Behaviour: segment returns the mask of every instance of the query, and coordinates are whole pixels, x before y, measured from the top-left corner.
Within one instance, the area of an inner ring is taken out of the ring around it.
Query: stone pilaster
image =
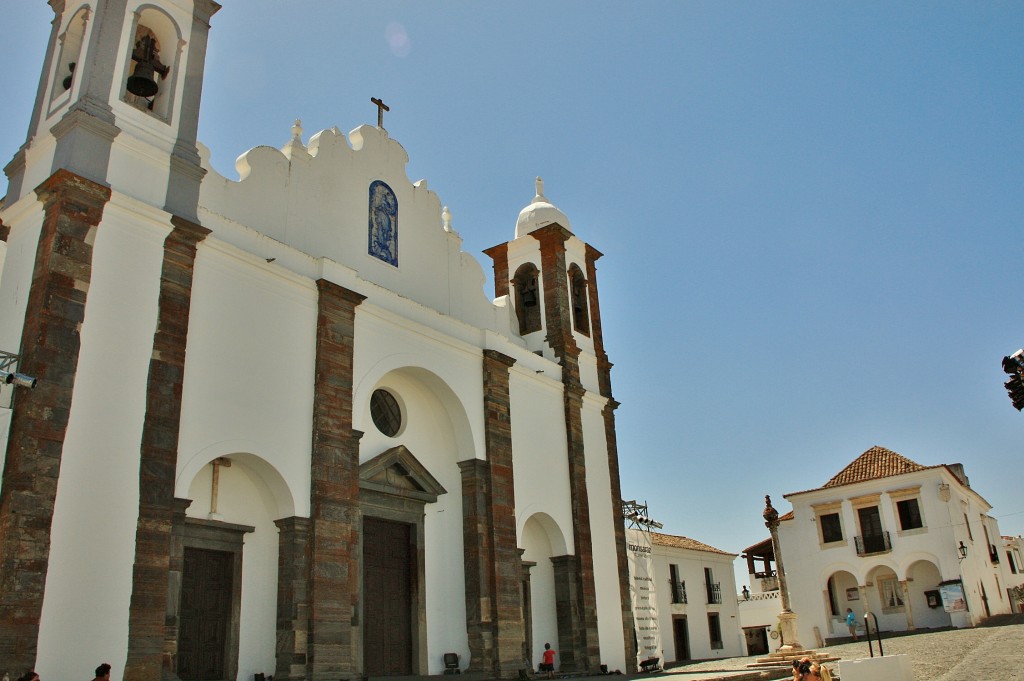
[[[173,502],[173,509],[168,580],[168,592],[164,647],[164,660],[177,660],[180,623],[181,592],[183,580],[186,512],[193,500],[176,498]]]
[[[159,678],[163,670],[175,670],[177,641],[168,641],[166,635],[173,528],[175,515],[174,485],[176,474],[182,391],[196,247],[211,231],[200,225],[172,216],[172,232],[165,238],[158,304],[158,315],[146,391],[146,410],[143,424],[139,474],[139,513],[137,521],[135,558],[129,614],[128,652],[123,678],[127,681],[147,681]]]
[[[526,549],[520,549],[520,565],[522,586],[521,590],[524,624],[525,629],[524,634],[523,657],[529,669],[537,669],[531,659],[533,644],[532,619],[532,591],[530,570],[536,566],[536,562],[521,560]]]
[[[494,623],[492,617],[492,604],[494,600],[494,555],[492,543],[493,535],[490,525],[490,479],[487,462],[480,459],[470,459],[459,462],[462,480],[463,534],[464,545],[466,622],[470,655],[470,666],[467,671],[490,673],[495,667]]]
[[[508,260],[508,243],[503,243],[482,251],[487,255],[492,258],[494,277],[495,297],[501,297],[509,294],[510,291],[509,286],[510,282]]]
[[[515,360],[495,351],[485,350],[483,360],[486,462],[472,460],[459,463],[463,473],[464,534],[467,570],[467,624],[474,667],[500,678],[518,678],[520,670],[526,667],[523,652],[525,636],[519,551],[517,547],[509,387],[509,370]],[[480,664],[475,664],[479,653]]]
[[[309,541],[310,519],[298,517],[290,517],[275,521],[279,531],[276,668],[273,678],[285,681],[295,681],[306,678],[310,606],[309,599]]]
[[[589,502],[586,475],[586,463],[582,419],[582,403],[585,392],[580,380],[579,360],[580,350],[575,341],[572,330],[570,290],[568,284],[565,251],[565,242],[573,235],[556,223],[531,232],[540,243],[547,340],[562,366],[563,395],[568,457],[569,478],[576,564],[574,574],[579,583],[572,592],[577,601],[575,610],[573,638],[575,649],[572,653],[576,671],[592,671],[598,669],[600,658]],[[563,664],[567,659],[561,650]]]
[[[586,262],[588,285],[589,306],[591,319],[592,336],[597,363],[599,389],[601,395],[610,398],[612,394],[610,372],[612,366],[606,353],[603,342],[603,334],[597,282],[596,262],[603,254],[587,244],[586,249]]]
[[[49,557],[51,527],[64,442],[68,424],[80,350],[80,327],[83,322],[92,269],[92,247],[110,189],[62,169],[35,189],[45,208],[30,288],[20,347],[19,371],[39,379],[35,390],[16,389],[0,495],[0,669],[23,670],[35,667],[39,625]]]
[[[617,441],[614,413],[619,404],[611,398],[602,411],[604,422],[606,443],[607,449],[615,540],[620,602],[626,660],[626,673],[636,673],[637,644],[635,638],[635,628],[630,591],[630,581],[622,503],[619,465],[617,451]]]
[[[575,555],[565,555],[550,558],[553,566],[555,594],[556,617],[558,629],[558,641],[559,671],[564,672],[579,672],[587,670],[585,628],[582,624],[582,613],[580,609],[580,594],[579,561]]]
[[[543,285],[546,338],[556,355],[563,363],[563,373],[570,372],[569,379],[579,383],[577,360],[580,351],[575,342],[572,331],[571,308],[571,300],[567,277],[565,241],[572,236],[570,232],[559,225],[553,224],[530,233],[540,242],[541,260],[541,274]]]
[[[612,365],[604,349],[596,270],[596,262],[603,254],[587,244],[586,249],[586,261],[592,334],[597,362],[598,382],[600,393],[609,400],[602,412],[604,422],[610,481],[610,487],[616,548],[616,554],[626,660],[627,674],[636,672],[636,658],[637,648],[630,591],[630,582],[622,505],[620,475],[615,424],[615,411],[619,405],[612,397],[610,372]]]
[[[361,673],[357,638],[354,634],[360,609],[359,584],[361,517],[359,502],[359,434],[352,427],[354,347],[356,308],[365,297],[321,278],[317,283],[318,295],[311,471],[311,519],[309,592],[310,606],[307,678],[317,681],[351,677]]]

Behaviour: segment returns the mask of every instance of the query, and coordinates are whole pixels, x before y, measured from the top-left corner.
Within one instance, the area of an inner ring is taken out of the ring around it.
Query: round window
[[[401,410],[397,400],[391,393],[383,389],[377,389],[372,393],[370,404],[372,421],[382,434],[391,437],[397,436],[402,424]]]

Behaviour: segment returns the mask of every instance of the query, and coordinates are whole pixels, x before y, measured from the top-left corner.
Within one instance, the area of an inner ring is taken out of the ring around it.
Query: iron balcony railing
[[[708,604],[722,604],[722,597],[720,583],[706,583],[707,599]]]
[[[670,580],[672,603],[677,604],[687,604],[687,597],[685,581],[674,581]]]
[[[855,541],[857,554],[861,556],[887,552],[891,551],[890,532],[884,531],[878,534],[863,535],[855,537]]]

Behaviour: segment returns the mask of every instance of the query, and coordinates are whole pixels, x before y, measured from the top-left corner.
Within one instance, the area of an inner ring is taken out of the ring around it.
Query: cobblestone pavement
[[[913,662],[915,681],[950,681],[994,678],[1000,681],[1024,681],[1024,623],[924,633],[882,639],[885,655],[908,654]],[[755,661],[757,657],[742,657],[702,662],[669,669],[667,675],[682,676],[681,681],[690,673],[747,669],[746,665]],[[831,646],[818,650],[845,659],[857,659],[869,656],[868,643],[862,641]],[[879,654],[876,642],[873,653]],[[830,663],[831,669],[839,663]]]

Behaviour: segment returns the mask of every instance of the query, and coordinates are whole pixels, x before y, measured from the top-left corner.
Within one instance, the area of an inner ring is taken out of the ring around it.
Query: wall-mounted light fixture
[[[958,547],[959,559],[959,563],[966,559],[968,551],[968,549],[965,545],[961,539]]]
[[[745,585],[742,589],[742,594],[745,601],[749,601],[750,599],[750,592],[749,588]]]

